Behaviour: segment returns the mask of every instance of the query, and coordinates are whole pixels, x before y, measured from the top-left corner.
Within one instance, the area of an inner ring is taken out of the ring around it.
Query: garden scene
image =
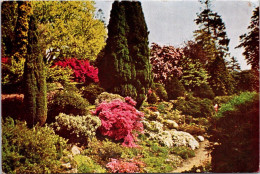
[[[129,1],[110,1],[109,17],[104,9],[97,7],[101,2],[89,1],[2,1],[1,6],[1,128],[2,133],[1,158],[2,173],[206,173],[259,172],[259,6],[252,5],[245,32],[238,37],[239,42],[232,50],[230,44],[231,40],[228,36],[224,18],[213,8],[216,1],[204,0],[194,2],[200,7],[196,12],[192,21],[198,29],[192,31],[193,36],[180,44],[172,42],[169,35],[169,44],[162,44],[150,38],[153,30],[149,28],[151,20],[146,15],[145,1]],[[240,58],[233,57],[233,49],[243,49]],[[249,68],[241,68],[241,58]],[[161,27],[158,20],[158,28],[167,28],[167,24]],[[163,3],[158,1],[153,3]]]

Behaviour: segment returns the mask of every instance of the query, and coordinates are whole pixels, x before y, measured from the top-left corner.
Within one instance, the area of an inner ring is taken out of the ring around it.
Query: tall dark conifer
[[[130,96],[137,101],[137,107],[140,107],[151,84],[151,66],[149,62],[148,32],[140,2],[129,2],[123,1],[121,2],[115,1],[112,7],[108,29],[108,37],[106,46],[104,50],[104,54],[98,61],[100,83],[107,91],[125,96]]]
[[[47,118],[47,112],[46,81],[46,73],[44,65],[43,58],[40,54],[40,48],[38,44],[38,35],[34,17],[31,15],[29,25],[28,39],[27,54],[25,64],[24,77],[25,81],[24,90],[24,100],[26,108],[26,119],[29,125],[34,125],[38,123],[43,126]]]

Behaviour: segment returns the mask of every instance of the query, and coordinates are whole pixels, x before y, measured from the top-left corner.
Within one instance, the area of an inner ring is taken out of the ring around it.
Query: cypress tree
[[[149,62],[148,34],[140,2],[121,2],[115,1],[112,6],[108,28],[108,38],[103,57],[98,59],[99,77],[102,86],[109,92],[116,93],[125,96],[130,96],[137,101],[137,107],[140,107],[151,84],[151,66]]]
[[[38,123],[43,126],[47,118],[47,103],[46,88],[47,90],[46,83],[46,74],[44,66],[43,58],[40,54],[40,48],[38,44],[38,35],[34,17],[31,15],[29,25],[28,39],[27,54],[25,63],[24,76],[25,82],[24,101],[26,108],[26,119],[29,125],[34,125]]]

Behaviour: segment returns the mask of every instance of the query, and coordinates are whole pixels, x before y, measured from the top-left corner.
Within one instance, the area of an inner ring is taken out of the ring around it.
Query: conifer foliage
[[[141,3],[139,2],[129,2],[123,1],[121,2],[115,1],[112,7],[108,29],[108,35],[107,44],[103,52],[103,56],[99,57],[98,63],[99,73],[99,77],[101,84],[108,92],[115,93],[125,96],[130,96],[137,101],[137,107],[141,106],[152,80],[151,75],[151,66],[149,62],[148,33],[147,28],[142,10]]]
[[[46,74],[44,65],[43,58],[40,54],[40,49],[38,45],[38,35],[37,31],[35,18],[31,15],[29,24],[28,41],[28,45],[27,47],[28,53],[26,58],[24,74],[25,84],[25,92],[24,99],[26,111],[27,121],[31,126],[38,123],[42,126],[45,122],[47,117],[47,108],[46,85]]]

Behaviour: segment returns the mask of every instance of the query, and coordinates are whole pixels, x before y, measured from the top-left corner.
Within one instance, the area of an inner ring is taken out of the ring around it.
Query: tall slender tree
[[[250,31],[246,34],[240,36],[240,41],[242,43],[235,48],[245,47],[243,48],[245,49],[243,53],[247,61],[247,63],[251,65],[253,70],[258,70],[259,72],[259,7],[258,7],[253,11],[253,15],[251,18],[251,23],[248,27],[248,28]]]
[[[26,119],[29,125],[34,125],[38,123],[43,126],[47,118],[47,105],[46,88],[47,90],[46,83],[46,74],[42,55],[40,54],[41,50],[38,44],[38,35],[36,26],[36,22],[35,18],[31,15],[30,19],[28,37],[28,44],[27,48],[28,52],[26,58],[24,74],[25,85],[24,86],[24,100],[26,108],[26,114],[27,118]]]
[[[148,33],[147,28],[142,10],[141,3],[139,2],[127,2],[123,1],[121,2],[115,1],[112,6],[108,28],[108,37],[106,46],[103,52],[105,54],[98,59],[99,77],[101,84],[107,91],[125,96],[130,96],[137,101],[137,107],[140,107],[151,84],[152,79],[151,76],[151,66],[149,62]]]

